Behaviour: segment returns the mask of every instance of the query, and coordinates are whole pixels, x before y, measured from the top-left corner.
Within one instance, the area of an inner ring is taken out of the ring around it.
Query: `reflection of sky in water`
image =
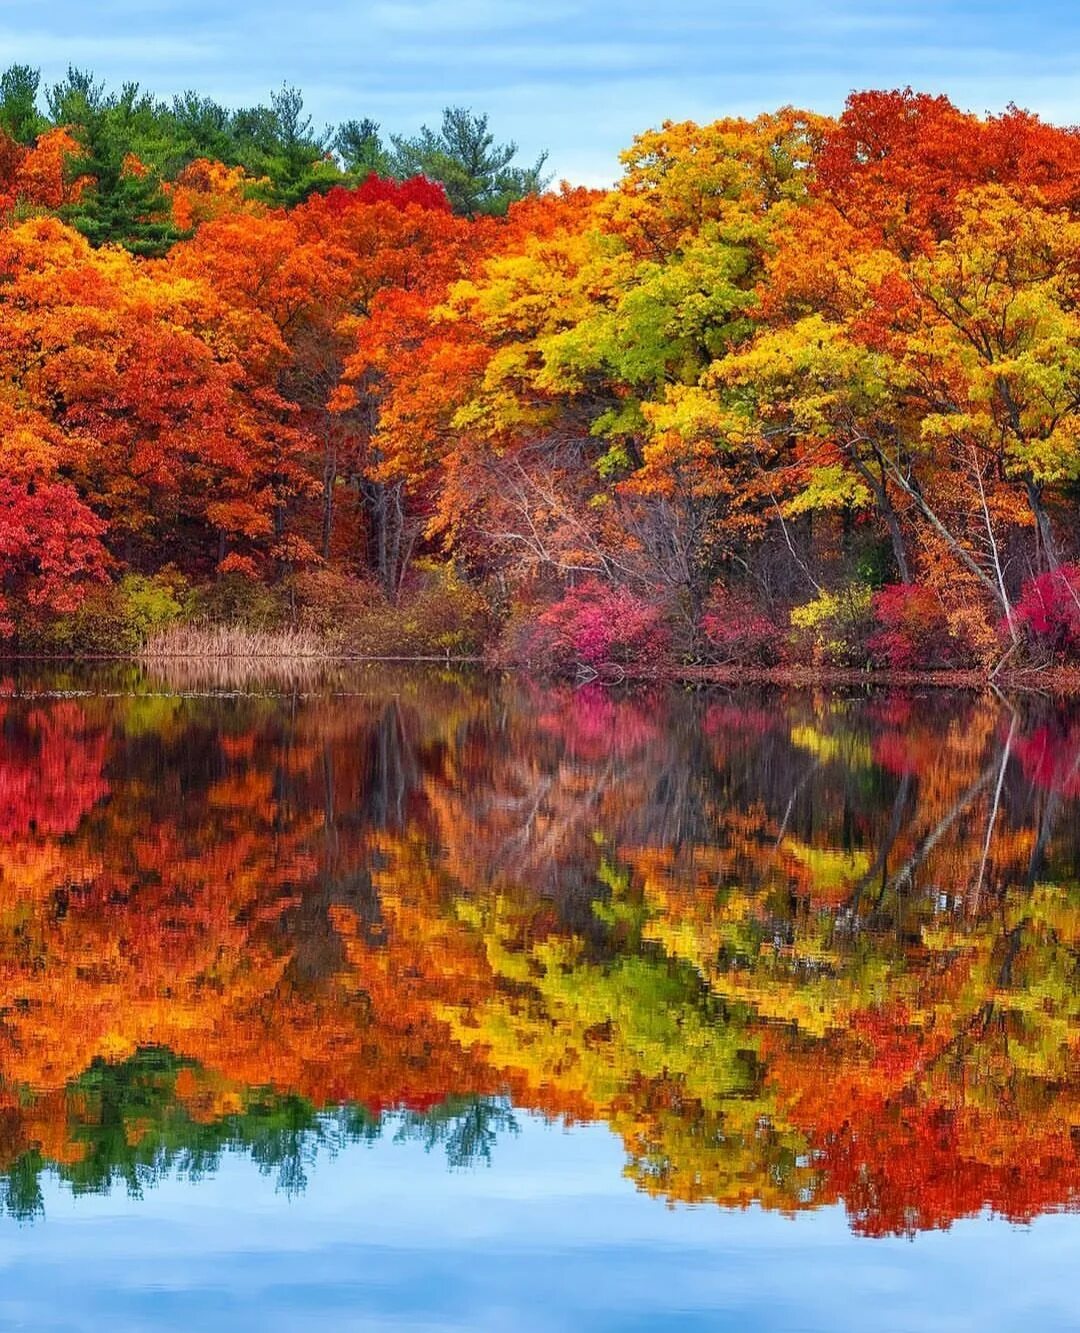
[[[1080,1327],[1080,1298],[1074,1281],[1080,1222],[1076,1215],[1042,1217],[1030,1229],[980,1219],[908,1240],[867,1240],[852,1236],[841,1207],[788,1218],[754,1209],[739,1214],[711,1207],[671,1209],[634,1191],[622,1177],[622,1145],[601,1126],[564,1131],[521,1113],[519,1135],[499,1137],[491,1169],[446,1172],[440,1151],[386,1138],[317,1160],[304,1193],[288,1199],[249,1160],[226,1155],[217,1174],[196,1184],[172,1178],[132,1201],[123,1193],[74,1199],[65,1188],[47,1183],[44,1222],[0,1224],[0,1328],[129,1332],[148,1329],[208,1333],[250,1330],[522,1330],[695,1330],[784,1333],[962,1333],[1055,1333]]]

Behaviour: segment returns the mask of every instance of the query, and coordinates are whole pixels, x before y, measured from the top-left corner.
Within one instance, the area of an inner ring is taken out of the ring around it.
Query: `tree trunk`
[[[369,516],[368,548],[370,565],[385,596],[392,602],[396,603],[414,542],[407,540],[403,485],[400,481],[388,484],[366,480],[361,480],[361,490]]]
[[[334,503],[334,490],[337,479],[337,446],[328,440],[324,457],[323,482],[322,556],[324,560],[329,560],[331,553],[335,512]]]
[[[1031,509],[1034,516],[1042,548],[1043,560],[1047,569],[1052,572],[1061,564],[1049,514],[1043,501],[1042,487],[1029,478],[1025,482],[1026,491]]]
[[[899,519],[888,492],[887,484],[884,479],[885,463],[879,451],[875,451],[883,475],[879,478],[870,467],[851,450],[849,454],[856,471],[871,491],[879,511],[888,529],[898,576],[903,584],[911,583],[911,572]]]

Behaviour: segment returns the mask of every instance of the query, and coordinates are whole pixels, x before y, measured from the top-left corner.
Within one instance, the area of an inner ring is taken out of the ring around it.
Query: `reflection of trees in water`
[[[233,1149],[247,1151],[288,1189],[301,1189],[314,1154],[388,1128],[444,1149],[451,1164],[487,1160],[498,1135],[514,1130],[507,1100],[553,1115],[606,1120],[623,1137],[636,1183],[666,1197],[799,1208],[844,1196],[865,1231],[940,1224],[988,1202],[1015,1217],[1077,1201],[1080,1044],[1076,819],[1080,727],[1070,711],[963,696],[852,698],[717,692],[617,695],[431,672],[377,676],[342,697],[183,697],[149,694],[6,702],[0,783],[23,801],[0,850],[0,1154],[11,1209],[32,1214],[45,1168],[79,1189],[142,1188],[170,1169],[196,1176]],[[953,1162],[953,1186],[942,1194],[931,1174],[896,1165]]]
[[[399,1118],[395,1134],[396,1141],[417,1140],[429,1151],[440,1146],[445,1152],[447,1163],[453,1169],[464,1169],[491,1162],[495,1145],[500,1134],[517,1134],[518,1125],[509,1102],[501,1098],[466,1097],[458,1095],[424,1112],[406,1111]]]
[[[134,1197],[172,1175],[196,1182],[217,1172],[226,1153],[247,1155],[287,1195],[301,1194],[319,1157],[332,1158],[350,1144],[374,1142],[387,1133],[397,1142],[417,1140],[428,1150],[443,1148],[449,1167],[461,1169],[490,1164],[498,1134],[517,1132],[517,1124],[505,1099],[458,1095],[425,1110],[377,1115],[356,1104],[317,1109],[305,1099],[267,1089],[238,1090],[235,1109],[212,1120],[202,1120],[190,1100],[192,1090],[177,1083],[196,1084],[207,1076],[199,1068],[161,1048],[145,1048],[120,1064],[98,1060],[64,1092],[71,1140],[77,1152],[69,1162],[46,1162],[38,1147],[26,1147],[0,1171],[0,1207],[11,1216],[26,1221],[44,1213],[42,1182],[46,1172],[58,1177],[75,1194],[104,1194],[121,1187]]]

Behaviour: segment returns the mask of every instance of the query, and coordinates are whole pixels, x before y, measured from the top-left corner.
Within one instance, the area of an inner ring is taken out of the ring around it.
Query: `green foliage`
[[[125,607],[127,623],[138,636],[140,643],[144,642],[151,632],[181,618],[184,611],[183,601],[187,593],[187,581],[174,570],[165,569],[152,576],[129,574],[120,581],[119,590]]]
[[[185,600],[185,613],[188,618],[216,624],[240,625],[251,629],[268,629],[281,627],[287,619],[288,610],[285,590],[264,585],[237,573],[229,573],[208,584],[195,588]]]
[[[118,583],[94,587],[76,611],[47,619],[38,614],[19,625],[19,651],[73,657],[109,657],[137,653],[152,632],[182,618],[187,591],[186,580],[174,570],[168,568],[152,576],[128,573]]]
[[[381,139],[379,124],[369,118],[358,119],[351,119],[341,124],[335,133],[332,146],[342,161],[347,172],[362,179],[372,173],[388,177],[391,173],[391,159]]]
[[[332,184],[341,177],[328,155],[334,133],[328,129],[316,131],[311,115],[305,115],[302,93],[294,87],[284,85],[270,96],[270,106],[261,105],[236,111],[230,118],[231,146],[224,159],[231,165],[239,164],[255,177],[267,177],[272,181],[276,200],[288,204],[299,202],[322,183]]]
[[[342,625],[334,641],[342,652],[363,656],[438,656],[457,657],[478,655],[486,644],[490,621],[490,609],[481,591],[465,580],[453,565],[424,561],[417,563],[412,578],[396,605],[382,599],[359,612],[354,618]]]
[[[170,175],[177,173],[197,157],[237,165],[229,159],[235,157],[234,138],[232,127],[232,113],[213,99],[189,90],[173,98],[169,113],[173,132],[169,155],[161,167]]]
[[[269,1088],[245,1088],[237,1110],[209,1119],[194,1115],[177,1092],[180,1074],[199,1075],[199,1065],[162,1047],[143,1047],[122,1063],[98,1058],[67,1088],[71,1139],[81,1150],[77,1160],[49,1165],[76,1195],[105,1194],[119,1185],[136,1197],[177,1169],[193,1181],[215,1173],[225,1152],[244,1151],[288,1196],[300,1193],[307,1184],[307,1172],[321,1149],[332,1155],[346,1143],[376,1140],[389,1127],[398,1141],[417,1140],[429,1150],[441,1146],[451,1168],[464,1168],[490,1162],[498,1136],[518,1133],[518,1125],[506,1100],[474,1095],[450,1097],[425,1110],[380,1117],[361,1105],[346,1104],[319,1110],[308,1099]],[[47,1165],[39,1149],[30,1147],[0,1172],[0,1209],[19,1220],[30,1220],[44,1213],[41,1177]]]
[[[204,158],[243,168],[250,175],[265,182],[267,202],[290,205],[342,182],[359,182],[372,173],[402,179],[421,173],[445,185],[459,213],[504,213],[509,203],[544,188],[543,154],[532,167],[515,166],[516,144],[497,144],[486,117],[464,108],[447,108],[438,131],[424,127],[416,137],[392,136],[392,149],[384,143],[378,123],[367,117],[347,119],[337,127],[318,128],[305,109],[301,91],[284,83],[266,102],[233,109],[190,89],[165,102],[130,81],[113,91],[87,70],[70,65],[65,76],[44,90],[45,114],[39,107],[40,71],[15,64],[0,76],[0,127],[20,143],[30,143],[50,125],[68,127],[88,148],[75,173],[99,175],[98,188],[71,212],[71,221],[96,244],[114,240],[141,254],[159,254],[175,237],[162,228],[161,182],[174,179],[193,160]],[[130,154],[147,169],[143,177],[123,172],[123,161]]]
[[[838,464],[816,466],[804,486],[784,507],[785,515],[792,517],[821,510],[861,510],[870,506],[871,494],[863,482],[847,468]]]
[[[466,216],[505,213],[510,203],[543,189],[547,183],[543,170],[547,155],[543,153],[531,167],[512,166],[518,151],[516,143],[498,144],[488,126],[488,117],[463,107],[447,107],[438,131],[424,125],[415,137],[391,135],[392,148],[391,163],[394,175],[402,179],[420,174],[443,185],[455,211]]]
[[[24,144],[32,143],[43,127],[44,122],[37,108],[37,99],[41,76],[39,71],[27,65],[17,65],[10,67],[0,75],[0,127],[17,142]]]
[[[71,126],[85,151],[67,162],[69,182],[90,178],[76,201],[62,210],[62,215],[94,245],[114,243],[142,256],[162,256],[180,235],[173,226],[160,175],[151,164],[156,155],[153,149],[162,113],[161,105],[139,92],[136,84],[126,84],[119,94],[109,94],[85,72],[70,68],[66,79],[48,90],[49,109],[56,123]]]

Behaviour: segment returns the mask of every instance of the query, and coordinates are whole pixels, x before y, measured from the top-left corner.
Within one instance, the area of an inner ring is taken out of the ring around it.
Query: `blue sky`
[[[0,0],[0,61],[39,64],[48,80],[60,75],[70,60],[112,81],[130,77],[165,95],[193,86],[231,104],[261,100],[284,81],[299,85],[320,122],[370,114],[387,128],[411,130],[452,102],[488,111],[500,137],[514,138],[529,155],[549,147],[554,174],[581,183],[602,184],[617,175],[617,155],[637,131],[663,120],[752,113],[789,103],[835,112],[852,88],[903,86],[946,92],[967,110],[999,110],[1012,100],[1058,122],[1080,121],[1080,5],[1059,0],[772,0],[353,0]]]
[[[566,1131],[521,1114],[519,1136],[497,1141],[491,1168],[447,1172],[440,1152],[385,1137],[314,1164],[305,1193],[288,1200],[245,1158],[226,1156],[217,1174],[196,1184],[173,1178],[130,1200],[119,1187],[109,1195],[72,1198],[65,1188],[46,1187],[45,1219],[25,1226],[0,1217],[0,1328],[52,1333],[419,1333],[865,1333],[1067,1333],[1080,1317],[1075,1270],[1078,1216],[1045,1216],[1026,1229],[979,1217],[908,1240],[853,1237],[840,1207],[791,1218],[753,1208],[733,1213],[711,1206],[673,1209],[639,1192],[622,1176],[623,1145],[601,1125]]]

